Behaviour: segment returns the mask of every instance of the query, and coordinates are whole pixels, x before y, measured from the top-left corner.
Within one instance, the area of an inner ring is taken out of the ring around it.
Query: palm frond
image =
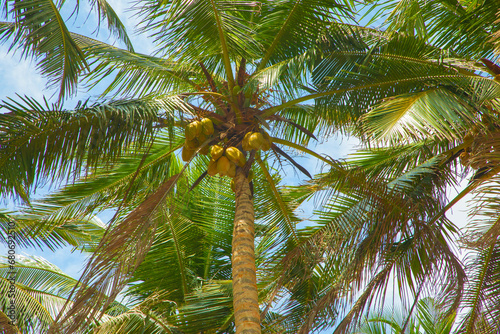
[[[132,52],[134,51],[132,43],[127,33],[126,28],[114,10],[111,6],[108,1],[104,0],[91,0],[91,5],[92,9],[97,11],[97,14],[100,19],[107,21],[108,26],[108,30],[116,36],[126,45],[127,49]]]
[[[92,251],[98,243],[106,228],[100,219],[94,216],[83,216],[77,219],[74,217],[70,217],[56,225],[43,228],[39,220],[20,214],[12,214],[0,211],[0,228],[3,232],[1,236],[0,242],[8,246],[8,232],[15,233],[16,243],[22,247],[37,247],[41,248],[45,246],[49,249],[53,250],[64,245],[69,245],[74,247],[83,251]]]
[[[314,70],[313,77],[316,87],[315,92],[286,102],[280,105],[275,105],[265,111],[265,115],[271,115],[296,104],[315,99],[319,111],[328,112],[332,109],[336,110],[333,126],[344,128],[348,124],[355,125],[360,116],[379,104],[404,94],[423,94],[446,88],[446,100],[455,102],[454,109],[462,111],[498,98],[498,82],[479,75],[474,75],[469,71],[462,71],[456,63],[439,62],[441,51],[426,44],[421,39],[399,36],[388,40],[381,39],[374,45],[363,50],[335,50],[330,53],[326,53],[321,62]],[[344,109],[350,111],[342,113]]]
[[[478,59],[482,57],[497,57],[494,53],[495,45],[495,40],[490,33],[498,31],[499,23],[497,19],[497,6],[491,2],[463,1],[452,2],[439,0],[432,1],[391,1],[383,2],[375,1],[373,10],[379,10],[375,17],[385,16],[386,20],[382,26],[391,32],[395,31],[410,35],[417,35],[424,38],[428,38],[430,42],[439,47],[456,50],[466,57]]]
[[[59,98],[74,94],[80,73],[88,68],[84,55],[72,38],[63,18],[60,13],[61,3],[50,0],[26,1],[14,1],[10,10],[15,19],[15,23],[2,23],[0,30],[1,41],[5,43],[9,39],[13,39],[10,49],[21,48],[24,58],[33,57],[38,59],[38,67],[43,75],[49,79],[49,84],[53,86],[59,85]]]
[[[76,280],[66,275],[58,268],[43,259],[34,257],[29,258],[20,255],[16,255],[14,269],[5,258],[0,265],[0,289],[2,290],[0,302],[2,312],[7,312],[10,304],[11,300],[15,300],[17,325],[21,331],[28,333],[33,333],[46,331],[66,301],[69,292],[76,284]],[[15,289],[15,297],[13,297],[12,289]]]
[[[78,218],[72,217],[66,217],[60,220],[59,224],[53,224],[48,226],[42,221],[21,215],[15,219],[16,229],[16,241],[21,245],[40,248],[45,247],[53,251],[65,245],[70,246],[81,251],[92,252],[97,246],[106,229],[106,225],[96,216],[86,216]]]
[[[224,333],[232,333],[228,329],[228,325],[232,325],[233,310],[232,299],[232,288],[231,281],[210,281],[191,293],[187,296],[185,305],[179,309],[179,313],[175,317],[179,328],[184,333],[199,333],[200,331],[215,330]]]
[[[266,227],[267,232],[262,241],[264,245],[268,243],[266,239],[274,240],[273,245],[274,247],[285,240],[289,247],[292,247],[299,242],[296,229],[296,224],[301,220],[295,215],[294,211],[301,202],[295,202],[287,194],[283,194],[277,187],[276,177],[273,177],[268,169],[269,167],[259,158],[255,159],[259,163],[261,177],[256,180],[256,184],[267,184],[267,187],[256,186],[257,203],[256,207],[259,208],[256,215]],[[261,209],[264,214],[258,214]]]
[[[134,196],[129,196],[129,200],[133,203],[140,203],[149,193],[150,189],[160,185],[162,180],[170,177],[181,167],[173,154],[180,148],[182,144],[176,134],[160,133],[155,138],[155,142],[149,149],[122,156],[111,167],[100,167],[94,174],[82,177],[72,184],[68,184],[63,188],[32,203],[30,207],[26,209],[23,217],[38,221],[40,230],[48,229],[72,220],[80,219],[107,209],[118,207],[126,192],[132,192]],[[134,183],[130,185],[131,179],[135,179]],[[140,163],[145,155],[144,162]]]
[[[17,334],[21,333],[19,329],[16,325],[13,325],[11,320],[6,314],[1,311],[0,312],[0,329],[6,333],[4,334]]]
[[[478,249],[476,248],[476,254],[469,257],[467,265],[469,276],[468,284],[462,307],[466,313],[462,319],[459,330],[464,333],[473,333],[477,332],[486,333],[493,333],[499,325],[500,310],[498,306],[499,301],[498,294],[494,292],[498,289],[500,257],[499,246],[497,242]]]
[[[109,306],[126,284],[128,279],[141,263],[150,248],[158,220],[159,209],[163,206],[168,195],[175,185],[179,175],[176,175],[167,180],[151,195],[128,215],[126,219],[111,227],[104,236],[94,256],[90,259],[82,276],[83,288],[78,289],[74,298],[75,302],[62,318],[56,320],[51,329],[56,331],[62,328],[70,332],[75,332],[80,329],[99,313],[101,317],[105,309]]]
[[[25,333],[35,333],[46,332],[56,317],[63,309],[65,303],[73,303],[68,300],[71,290],[79,284],[77,280],[63,273],[59,268],[42,258],[33,256],[27,257],[20,255],[16,255],[14,269],[7,258],[0,265],[0,285],[3,292],[0,301],[0,309],[7,310],[12,299],[11,292],[13,286],[15,289],[15,298],[17,321],[18,327]],[[125,306],[115,302],[112,306],[116,309],[126,309]],[[11,277],[15,274],[15,280]],[[103,318],[107,319],[107,315]]]
[[[475,119],[473,109],[457,96],[444,89],[439,88],[416,93],[397,96],[383,102],[371,110],[361,118],[365,128],[364,132],[375,141],[386,141],[393,144],[410,140],[413,141],[433,137],[440,139],[457,140],[474,123]]]
[[[196,83],[192,81],[192,77],[201,75],[191,67],[174,60],[155,57],[138,53],[128,50],[124,50],[119,48],[85,36],[73,33],[72,35],[75,41],[80,47],[89,61],[90,66],[94,67],[92,72],[86,74],[84,78],[91,89],[105,78],[114,78],[109,84],[108,88],[102,93],[103,95],[115,91],[119,91],[121,95],[146,96],[153,94],[157,96],[163,95],[168,96],[177,91],[184,92],[188,90],[197,88]]]
[[[234,196],[228,185],[223,178],[215,177],[204,178],[196,188],[188,190],[193,178],[206,166],[206,162],[201,159],[192,164],[186,180],[181,179],[178,185],[177,193],[178,197],[171,205],[171,210],[163,213],[163,217],[150,251],[144,262],[136,271],[133,278],[136,282],[130,288],[131,296],[139,296],[144,299],[149,292],[160,289],[169,293],[169,299],[177,303],[182,304],[187,296],[203,282],[212,279],[229,279],[231,270],[230,263],[232,224],[234,217]],[[172,272],[165,274],[165,267]]]
[[[168,306],[173,305],[167,300],[165,295],[153,293],[141,303],[130,309],[117,315],[107,317],[94,328],[94,333],[105,334],[110,333],[141,333],[156,334],[175,333],[175,328],[168,322],[168,316],[171,311]]]
[[[392,273],[396,275],[401,285],[399,291],[403,296],[407,293],[417,294],[418,287],[425,283],[430,288],[436,284],[433,280],[441,280],[444,285],[443,297],[450,302],[450,309],[456,310],[464,287],[465,274],[447,242],[448,236],[435,225],[431,228],[420,222],[435,219],[431,212],[439,212],[444,203],[434,191],[439,184],[431,180],[439,178],[441,159],[436,159],[388,182],[374,176],[368,178],[361,170],[356,169],[347,173],[338,167],[331,172],[339,174],[331,185],[334,190],[333,197],[320,215],[319,225],[308,229],[306,243],[295,249],[292,253],[299,257],[306,252],[325,255],[318,256],[314,261],[321,261],[325,258],[338,258],[342,252],[343,267],[330,286],[325,288],[325,293],[318,298],[306,317],[302,331],[306,332],[321,325],[327,306],[338,310],[346,307],[344,303],[362,288],[363,292],[338,329],[342,333],[357,320],[364,310],[368,309],[378,292],[380,297]],[[450,223],[443,218],[440,223],[453,233]],[[339,270],[338,266],[333,260],[331,270]],[[363,289],[371,286],[370,281],[373,289]],[[444,266],[448,268],[445,275]],[[454,276],[455,280],[446,275]],[[311,229],[317,231],[311,234]]]
[[[319,36],[327,29],[334,29],[339,26],[334,24],[343,18],[350,17],[348,2],[340,3],[332,1],[319,0],[293,1],[281,1],[277,2],[267,1],[263,1],[262,12],[262,16],[258,23],[257,33],[261,39],[265,52],[258,66],[259,71],[264,68],[271,62],[272,64],[304,51],[316,42]],[[302,36],[299,40],[295,36]]]
[[[96,104],[91,106],[84,104],[77,106],[76,111],[66,111],[55,106],[43,105],[30,98],[23,98],[19,101],[4,101],[2,107],[10,111],[0,115],[0,149],[1,191],[2,195],[14,194],[26,198],[33,186],[47,181],[66,180],[78,177],[83,170],[91,170],[98,165],[116,160],[119,155],[132,149],[139,149],[152,139],[155,124],[161,124],[163,117],[167,124],[172,124],[174,110],[183,105],[176,96],[160,99],[151,99],[120,101]]]
[[[224,67],[227,81],[232,82],[234,77],[230,78],[231,69],[227,67],[229,59],[235,59],[238,55],[248,59],[254,59],[259,47],[253,37],[252,23],[248,19],[253,12],[258,10],[258,4],[253,2],[239,0],[230,2],[217,0],[209,1],[196,1],[188,2],[177,0],[167,3],[158,3],[154,1],[148,1],[140,8],[140,14],[144,19],[143,23],[145,31],[151,32],[151,36],[157,44],[162,55],[168,54],[192,63],[199,61],[202,54],[205,59],[212,58]],[[189,22],[190,29],[185,29],[186,22]]]

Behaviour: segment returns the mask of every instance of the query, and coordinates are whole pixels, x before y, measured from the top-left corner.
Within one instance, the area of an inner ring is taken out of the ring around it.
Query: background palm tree
[[[118,208],[117,214],[85,272],[82,281],[84,288],[78,290],[74,304],[61,323],[65,331],[74,332],[100,309],[105,309],[121,290],[149,251],[157,225],[168,206],[173,191],[182,178],[183,168],[178,174],[171,156],[183,145],[182,129],[196,120],[207,117],[214,123],[215,133],[199,143],[198,154],[211,143],[246,151],[246,164],[235,171],[235,228],[232,240],[233,292],[237,332],[260,332],[260,319],[255,270],[254,239],[254,210],[249,172],[252,167],[255,174],[263,175],[280,213],[272,218],[274,225],[268,246],[275,262],[298,242],[294,216],[285,196],[279,190],[266,161],[274,156],[286,159],[307,175],[310,174],[276,144],[304,151],[330,163],[305,147],[316,129],[316,135],[330,135],[331,113],[317,111],[315,106],[300,103],[335,92],[315,93],[306,86],[321,50],[356,43],[355,30],[341,23],[341,19],[349,16],[349,3],[336,3],[331,1],[275,2],[218,1],[198,2],[173,1],[166,4],[146,1],[137,8],[145,31],[150,32],[159,48],[156,57],[133,52],[122,26],[106,2],[93,2],[99,14],[103,15],[127,46],[125,50],[79,35],[69,33],[57,9],[59,4],[47,5],[44,1],[12,2],[11,13],[16,22],[2,24],[4,37],[14,39],[14,45],[21,45],[27,55],[39,56],[42,72],[60,84],[61,99],[73,90],[80,74],[92,85],[107,77],[114,77],[105,94],[115,91],[115,100],[93,104],[82,103],[72,111],[66,111],[59,105],[42,105],[28,98],[8,101],[2,105],[10,112],[2,115],[2,186],[3,195],[16,195],[28,202],[30,189],[43,179],[66,180],[68,175],[79,181],[70,190],[72,198],[58,194],[45,199],[30,214],[44,215],[46,227],[60,224],[66,214],[79,218],[108,207]],[[271,146],[272,154],[264,155],[256,146],[252,149],[240,146],[247,132],[267,134],[264,129],[283,136],[266,140],[266,146]],[[185,159],[207,168],[207,159],[197,156]],[[128,166],[117,163],[119,158],[128,159]],[[195,185],[207,175],[203,172]]]
[[[72,289],[78,284],[77,280],[65,274],[58,268],[42,258],[17,255],[16,260],[16,280],[15,284],[16,292],[15,301],[16,325],[12,327],[4,309],[0,310],[0,318],[8,320],[0,322],[2,333],[39,333],[46,332],[67,300]],[[10,303],[9,294],[11,283],[8,279],[9,265],[5,260],[0,265],[0,280],[1,302],[2,308]],[[116,301],[106,312],[102,321],[108,321],[114,314],[125,312],[127,308]]]
[[[394,1],[382,8],[390,13],[387,32],[373,31],[365,34],[365,50],[334,50],[316,69],[319,85],[327,90],[337,87],[337,93],[316,101],[325,106],[340,105],[350,112],[336,113],[335,123],[340,128],[350,126],[350,130],[361,138],[365,146],[347,161],[348,172],[341,172],[336,168],[310,186],[329,190],[335,196],[324,196],[331,202],[321,214],[324,225],[315,227],[305,250],[342,258],[350,264],[330,287],[323,300],[318,301],[316,312],[335,303],[338,310],[343,308],[342,302],[356,296],[354,304],[347,304],[344,318],[335,332],[344,332],[367,309],[377,295],[383,296],[388,282],[394,277],[400,293],[407,304],[427,295],[436,296],[450,314],[461,309],[467,314],[460,324],[460,330],[469,333],[495,330],[498,311],[496,297],[491,293],[498,273],[496,256],[498,215],[497,206],[497,146],[499,85],[497,78],[494,32],[499,31],[493,4],[462,1],[452,5],[440,1],[418,2]],[[446,217],[447,211],[467,194],[474,194],[471,213],[472,222],[464,233]],[[463,266],[452,249],[459,246],[470,251],[474,266]],[[445,192],[465,178],[467,185],[456,197],[449,199]],[[460,35],[456,31],[471,31],[471,36]],[[472,19],[480,12],[484,13],[479,20]],[[353,294],[342,294],[350,287]],[[357,295],[360,285],[364,292]]]

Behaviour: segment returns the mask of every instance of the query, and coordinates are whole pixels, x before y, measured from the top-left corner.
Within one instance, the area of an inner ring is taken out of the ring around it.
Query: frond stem
[[[224,33],[217,8],[214,0],[210,0],[213,9],[220,40],[222,49],[222,53],[228,84],[230,92],[233,90],[234,84],[234,80],[232,72],[231,64],[229,56],[229,53]]]
[[[267,49],[265,54],[262,60],[257,68],[257,72],[263,69],[266,65],[281,39],[283,35],[288,28],[290,21],[301,2],[302,1],[298,0],[290,12],[286,20],[281,27],[279,31],[273,41],[270,47]]]
[[[264,117],[268,117],[286,108],[297,104],[306,101],[318,98],[337,94],[350,92],[369,88],[378,87],[394,84],[409,83],[417,81],[421,81],[424,77],[416,77],[414,78],[391,80],[383,82],[379,82],[348,88],[343,89],[339,89],[307,95],[296,99],[291,100],[280,105],[266,109],[261,116]],[[454,74],[456,75],[442,75],[428,76],[424,78],[428,80],[433,79],[463,78],[463,75]]]
[[[292,142],[287,141],[279,138],[273,137],[272,136],[272,141],[283,145],[291,147],[308,154],[313,156],[326,163],[330,165],[332,165],[332,161],[331,161],[317,153],[305,147]]]

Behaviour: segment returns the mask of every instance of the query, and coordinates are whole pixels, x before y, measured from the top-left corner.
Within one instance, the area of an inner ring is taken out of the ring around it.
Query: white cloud
[[[46,81],[42,76],[36,73],[36,64],[32,61],[20,58],[20,53],[8,52],[8,47],[4,45],[0,47],[0,57],[2,61],[0,68],[0,76],[2,84],[0,86],[0,95],[3,100],[6,97],[15,97],[16,93],[20,95],[26,95],[40,100],[44,94],[51,94],[51,92],[44,89]]]

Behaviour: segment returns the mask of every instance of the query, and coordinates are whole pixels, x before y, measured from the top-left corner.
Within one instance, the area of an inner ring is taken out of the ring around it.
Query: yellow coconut
[[[252,133],[253,132],[250,132],[246,133],[242,141],[242,147],[244,151],[249,151],[253,148],[251,148],[249,143],[249,139]]]
[[[261,133],[254,132],[256,133],[252,133],[249,138],[249,144],[252,149],[257,150],[261,149],[262,147],[263,142],[265,141],[264,138]]]
[[[199,122],[195,121],[188,124],[185,129],[185,136],[187,140],[192,140],[197,137],[198,133],[197,124],[199,124]]]
[[[224,151],[224,149],[220,146],[218,145],[214,145],[210,148],[210,152],[212,159],[216,160],[218,159],[223,155]]]
[[[271,149],[271,146],[272,140],[268,133],[264,131],[262,134],[263,138],[262,146],[262,150],[267,151]]]
[[[246,159],[245,155],[242,154],[240,157],[239,161],[237,163],[238,166],[243,167],[246,163]]]
[[[212,120],[208,118],[204,118],[201,120],[202,132],[203,134],[207,136],[209,136],[213,134],[214,133],[214,129]]]
[[[197,121],[194,121],[190,123],[191,125],[195,130],[195,136],[198,137],[202,132],[202,126],[201,122]]]
[[[185,146],[184,146],[182,150],[182,160],[186,162],[190,160],[193,156],[195,152],[194,150],[190,149]]]
[[[236,189],[235,186],[235,182],[233,178],[230,183],[231,188],[234,193]]]
[[[231,177],[229,178],[234,178],[236,174],[236,164],[232,162],[230,163],[230,167],[228,171],[227,172],[227,176]]]
[[[243,167],[246,162],[246,159],[244,155],[238,148],[234,147],[228,147],[226,150],[225,154],[229,159],[231,161],[237,164],[241,167]]]
[[[209,162],[207,171],[208,175],[213,176],[215,176],[216,175],[218,171],[217,170],[217,162],[214,160],[210,160]]]
[[[206,141],[207,140],[207,136],[202,133],[197,137],[197,139],[199,143],[199,145],[200,145]]]
[[[220,175],[223,176],[227,175],[228,170],[229,171],[231,164],[231,163],[227,157],[223,156],[217,160],[217,170]]]
[[[184,146],[188,148],[189,149],[194,150],[198,148],[199,147],[199,143],[197,139],[196,138],[189,140],[186,137],[186,140]]]

